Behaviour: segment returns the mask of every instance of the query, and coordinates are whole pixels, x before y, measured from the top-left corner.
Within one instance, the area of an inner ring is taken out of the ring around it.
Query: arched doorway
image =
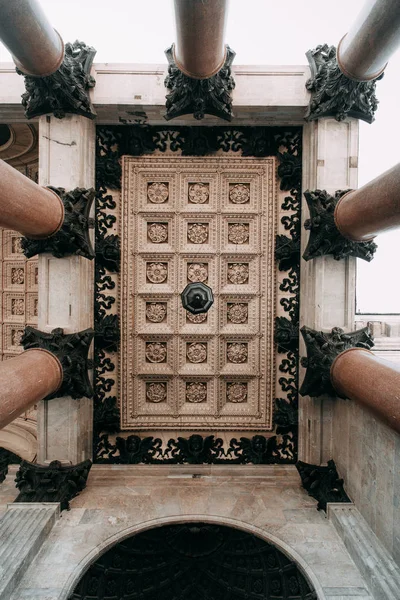
[[[317,595],[296,564],[273,545],[250,533],[222,525],[189,522],[164,526],[142,532],[119,543],[103,554],[85,573],[70,596],[70,600],[239,600],[315,600]]]

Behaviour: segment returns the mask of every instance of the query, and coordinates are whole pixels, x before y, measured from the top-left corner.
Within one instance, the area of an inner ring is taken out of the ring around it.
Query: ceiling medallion
[[[245,263],[233,263],[228,265],[228,272],[227,276],[230,283],[239,285],[243,284],[247,282],[249,278],[249,265]]]
[[[187,344],[187,357],[191,363],[201,363],[207,360],[207,345],[203,343],[197,342]]]
[[[227,401],[234,403],[242,403],[247,401],[247,383],[233,382],[235,383],[227,383]]]
[[[248,356],[248,347],[247,343],[232,342],[227,344],[227,357],[229,361],[233,363],[238,363],[236,364],[247,362]]]
[[[155,323],[159,323],[163,321],[167,313],[167,308],[166,304],[160,303],[146,303],[146,316],[148,320]]]
[[[243,184],[237,184],[232,186],[230,190],[229,195],[230,201],[236,204],[243,204],[249,202],[250,198],[250,191],[248,186]]]
[[[168,225],[161,223],[153,223],[148,225],[148,236],[152,243],[162,243],[168,241]]]
[[[166,383],[156,382],[158,383],[150,383],[146,384],[146,397],[149,402],[155,403],[159,403],[165,401],[167,397]]]
[[[230,243],[237,244],[246,244],[249,239],[249,225],[244,223],[233,223],[228,225],[228,239]]]
[[[188,237],[189,241],[195,244],[201,244],[205,243],[208,239],[208,225],[201,223],[193,223],[188,226]]]
[[[203,282],[207,281],[208,277],[208,269],[207,264],[201,263],[192,263],[188,265],[187,277],[189,281],[194,282]]]
[[[199,382],[192,382],[190,383],[186,383],[186,400],[191,403],[200,403],[206,400],[207,396],[207,384]]]
[[[156,363],[165,362],[167,354],[167,350],[166,343],[162,342],[151,342],[146,344],[146,352],[145,350],[146,357],[149,362]]]
[[[153,283],[161,283],[167,279],[168,273],[167,263],[148,263],[147,266],[146,272],[148,280]]]
[[[149,185],[147,191],[147,196],[149,201],[156,204],[160,204],[164,203],[168,200],[169,194],[169,189],[167,184],[155,182]]]
[[[189,184],[188,196],[190,202],[198,204],[203,204],[207,202],[209,198],[209,188],[208,184],[200,183]]]
[[[241,324],[247,322],[248,316],[248,305],[243,303],[235,303],[228,306],[227,316],[228,320],[235,324]]]

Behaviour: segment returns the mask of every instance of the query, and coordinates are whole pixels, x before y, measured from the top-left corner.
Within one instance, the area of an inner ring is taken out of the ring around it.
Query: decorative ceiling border
[[[301,170],[302,127],[173,127],[134,125],[130,126],[98,126],[97,131],[96,156],[96,220],[95,305],[94,396],[94,462],[117,464],[202,464],[248,464],[293,464],[297,461],[299,305]],[[213,435],[204,436],[197,434],[170,440],[166,443],[152,436],[144,437],[128,432],[118,437],[120,420],[118,402],[114,392],[116,366],[115,359],[120,337],[118,315],[113,311],[120,264],[120,238],[115,232],[116,212],[121,186],[121,168],[120,159],[122,155],[139,156],[157,154],[167,152],[180,156],[212,156],[230,153],[240,156],[264,157],[271,156],[278,158],[277,176],[280,181],[280,190],[287,193],[280,208],[283,213],[281,224],[284,232],[276,236],[275,256],[283,276],[279,281],[280,304],[286,316],[275,317],[275,340],[280,359],[278,369],[281,375],[278,379],[282,397],[275,398],[274,431],[269,435],[255,435],[251,438],[232,438],[228,444]]]

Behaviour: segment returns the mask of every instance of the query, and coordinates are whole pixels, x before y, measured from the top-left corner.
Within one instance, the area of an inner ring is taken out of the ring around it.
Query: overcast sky
[[[279,2],[268,0],[231,0],[226,35],[226,41],[236,53],[235,64],[293,65],[306,63],[305,52],[321,43],[336,44],[349,28],[364,4],[364,0],[337,0],[333,3],[316,0],[287,0]],[[174,40],[173,0],[39,0],[46,14],[65,41],[81,40],[97,49],[96,62],[165,63],[164,51]],[[398,51],[390,61],[382,81],[377,83],[377,95],[380,102],[375,122],[371,125],[361,122],[360,147],[359,185],[366,183],[399,161],[399,92],[400,54]],[[394,242],[400,234],[395,232],[378,238],[379,248],[375,259],[369,264],[359,261],[359,308],[366,312],[400,312],[400,278],[394,278],[391,264],[398,255],[398,244]],[[0,44],[0,63],[11,59],[8,53]]]

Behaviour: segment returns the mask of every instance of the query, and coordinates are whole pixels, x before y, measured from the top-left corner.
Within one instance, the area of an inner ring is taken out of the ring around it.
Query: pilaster
[[[0,600],[8,600],[19,583],[30,564],[37,554],[59,516],[59,503],[20,503],[18,504],[9,504],[6,512],[0,523],[0,537],[1,541],[0,556]]]
[[[351,257],[338,261],[331,256],[322,256],[309,261],[301,260],[300,309],[300,326],[306,326],[318,330],[330,330],[334,327],[340,327],[346,331],[353,329],[355,304],[355,258]],[[303,145],[303,191],[320,189],[332,194],[339,189],[357,188],[358,146],[358,122],[352,118],[339,122],[331,118],[321,120],[309,122],[304,126]],[[331,442],[332,438],[332,398],[322,396],[318,398],[304,397],[300,399],[299,422],[299,460],[317,465],[328,461],[332,456]],[[302,255],[307,245],[309,233],[302,227],[309,216],[307,205],[303,195],[301,249]],[[304,343],[301,339],[300,356],[306,356]],[[304,369],[300,368],[300,383],[304,377]]]
[[[75,333],[93,326],[93,301],[94,263],[80,256],[56,258],[49,254],[41,254],[39,258],[39,304],[38,327],[41,331],[50,332],[55,328],[63,328],[65,333]],[[94,186],[95,134],[95,123],[82,116],[68,115],[62,121],[52,116],[42,116],[39,121],[39,184],[65,188],[68,191],[78,187],[88,189]],[[69,395],[51,400],[40,402],[38,412],[38,464],[48,464],[55,459],[65,464],[76,464],[92,457],[92,400],[85,398],[72,399]]]

